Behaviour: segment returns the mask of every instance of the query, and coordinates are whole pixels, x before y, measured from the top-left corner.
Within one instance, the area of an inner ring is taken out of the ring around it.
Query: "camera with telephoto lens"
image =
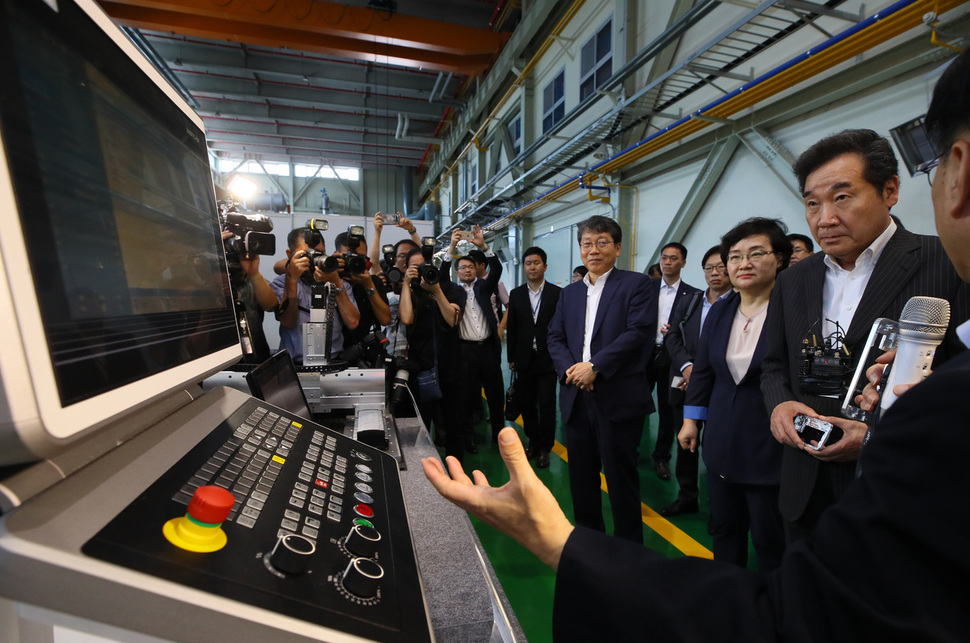
[[[388,340],[384,332],[380,330],[374,330],[357,343],[343,350],[340,356],[341,360],[360,368],[375,368],[383,366]]]
[[[393,380],[391,384],[390,397],[391,403],[395,406],[403,400],[407,399],[408,383],[412,373],[416,373],[420,370],[414,362],[403,357],[393,357],[388,364],[388,373],[394,372]]]
[[[392,244],[384,244],[381,249],[385,263],[388,267],[384,274],[388,284],[392,288],[403,281],[403,273],[395,264],[395,246]]]
[[[439,283],[440,272],[438,268],[433,265],[433,254],[436,241],[435,237],[423,237],[421,251],[425,262],[417,266],[419,281],[412,280],[411,285],[412,289],[416,289],[420,286],[420,282],[430,285]]]
[[[321,272],[328,273],[336,271],[339,267],[339,261],[338,257],[327,254],[314,248],[308,248],[305,252],[305,256],[310,260],[311,268],[307,272],[312,278],[312,272],[313,268],[320,268]]]
[[[238,213],[233,201],[224,201],[219,203],[221,225],[223,230],[230,232],[232,236],[224,239],[224,248],[230,276],[235,282],[243,277],[243,272],[240,260],[249,255],[274,255],[276,250],[275,237],[272,233],[273,223],[269,217],[262,215]]]

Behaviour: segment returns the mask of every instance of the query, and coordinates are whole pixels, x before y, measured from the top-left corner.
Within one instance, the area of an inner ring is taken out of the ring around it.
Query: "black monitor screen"
[[[289,352],[283,349],[245,375],[253,395],[274,405],[309,420],[312,419],[307,402]]]
[[[5,154],[24,233],[30,271],[34,284],[61,402],[66,406],[238,343],[204,133],[91,19],[71,2],[57,3],[0,0],[0,120]]]

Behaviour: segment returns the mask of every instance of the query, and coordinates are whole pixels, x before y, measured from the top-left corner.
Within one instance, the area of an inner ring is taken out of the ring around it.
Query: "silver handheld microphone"
[[[884,412],[894,403],[897,397],[892,391],[895,385],[918,383],[929,374],[936,349],[942,341],[948,327],[950,315],[950,306],[948,301],[940,298],[917,296],[907,302],[900,316],[898,347],[887,381],[881,392],[881,408]]]

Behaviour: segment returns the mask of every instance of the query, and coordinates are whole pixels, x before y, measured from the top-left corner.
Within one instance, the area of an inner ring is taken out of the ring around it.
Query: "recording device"
[[[344,266],[341,275],[358,275],[365,274],[368,269],[368,261],[366,257],[357,253],[356,250],[364,240],[364,226],[350,225],[347,230],[347,241],[346,246],[350,249],[343,254]]]
[[[822,337],[815,330],[821,326],[821,319],[814,324],[802,342],[801,355],[801,363],[799,367],[799,378],[800,390],[804,393],[819,396],[832,396],[841,397],[852,371],[852,360],[848,349],[844,344],[844,334],[841,327],[837,322],[830,320],[836,327],[836,331],[828,336]]]
[[[319,218],[311,218],[305,223],[304,230],[304,238],[306,243],[309,248],[314,248],[324,241],[321,233],[329,228],[329,224],[327,220]]]
[[[893,392],[894,385],[919,383],[929,374],[935,352],[945,335],[950,320],[950,306],[947,300],[931,297],[917,296],[911,298],[906,304],[900,316],[897,349],[893,364],[884,371],[883,378],[886,383],[881,390],[880,409],[885,412],[898,398]]]
[[[386,214],[382,214],[381,216],[385,225],[397,225],[400,220],[400,216],[396,213],[390,213]]]
[[[310,261],[312,267],[320,268],[321,272],[328,273],[336,271],[339,267],[340,261],[338,257],[330,255],[311,247],[304,252]],[[312,269],[307,272],[312,272]]]
[[[273,223],[271,219],[264,215],[237,213],[235,204],[231,201],[219,202],[220,222],[223,230],[230,232],[233,236],[226,238],[223,243],[230,275],[234,280],[239,278],[243,275],[240,259],[248,255],[274,255],[276,250],[275,236],[271,233],[273,229]]]
[[[367,368],[374,368],[383,366],[383,359],[386,354],[386,348],[388,340],[384,332],[380,330],[375,330],[367,335],[357,343],[343,350],[340,358],[352,367]]]
[[[389,286],[393,287],[403,281],[403,273],[395,264],[395,246],[392,244],[384,244],[381,249],[385,263],[388,267],[384,273]]]
[[[469,241],[469,242],[473,241],[474,237],[474,231],[458,231],[458,236],[459,240]]]
[[[433,263],[433,256],[436,240],[434,237],[422,237],[422,243],[421,250],[424,262],[417,267],[419,282],[412,281],[411,286],[413,290],[418,288],[421,281],[429,285],[438,284],[440,276],[440,271]]]
[[[804,444],[810,448],[817,451],[824,447],[833,429],[833,425],[826,421],[819,419],[810,417],[803,414],[795,415],[794,422],[795,429],[799,433]]]
[[[392,408],[408,397],[408,383],[412,371],[417,371],[416,365],[405,357],[396,357],[391,360],[387,370],[395,372],[393,378],[391,385],[390,399],[392,404]]]
[[[875,363],[877,358],[888,351],[895,350],[897,345],[899,325],[895,320],[883,318],[877,318],[873,324],[864,349],[859,359],[852,379],[842,405],[842,415],[847,418],[867,423],[875,419],[874,413],[865,411],[858,406],[855,401],[857,396],[861,395],[868,381],[866,374],[867,370]]]

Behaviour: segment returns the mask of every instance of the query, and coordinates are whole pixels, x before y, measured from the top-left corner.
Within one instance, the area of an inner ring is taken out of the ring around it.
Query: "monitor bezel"
[[[0,279],[0,335],[6,343],[0,363],[0,385],[4,390],[5,417],[0,422],[12,424],[22,443],[37,457],[48,457],[79,438],[164,396],[172,390],[184,387],[226,367],[241,358],[241,349],[238,343],[75,403],[63,405],[60,398],[29,261],[11,173],[4,154],[0,154],[0,256],[5,272]],[[87,14],[93,21],[184,114],[202,141],[205,135],[203,121],[100,8],[90,0],[59,0],[60,3],[71,2]],[[22,457],[12,460],[0,453],[0,464],[22,461]]]

